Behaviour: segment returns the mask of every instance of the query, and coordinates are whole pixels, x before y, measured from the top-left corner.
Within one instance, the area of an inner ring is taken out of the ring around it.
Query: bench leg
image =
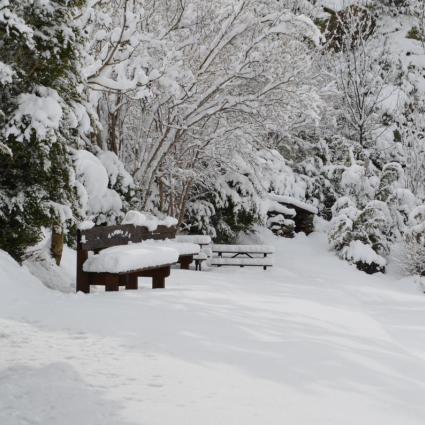
[[[170,274],[170,266],[166,266],[166,267],[155,269],[145,271],[138,273],[138,276],[147,277],[151,277],[152,279],[152,289],[161,289],[165,288],[165,278],[169,276]]]
[[[90,284],[88,275],[86,273],[82,272],[77,275],[76,289],[76,293],[80,291],[84,293],[90,293]]]
[[[267,266],[263,266],[263,270],[267,271],[265,270],[267,270]]]
[[[90,282],[89,275],[83,271],[83,263],[87,260],[88,256],[88,251],[82,250],[80,242],[77,248],[76,283],[76,292],[90,293]]]
[[[181,269],[188,270],[189,270],[190,266],[190,265],[193,261],[193,256],[181,256],[180,259]]]
[[[152,289],[164,289],[165,287],[165,277],[161,275],[154,275],[152,278]]]
[[[127,277],[125,286],[127,290],[137,290],[138,288],[138,279],[137,275],[128,275]]]

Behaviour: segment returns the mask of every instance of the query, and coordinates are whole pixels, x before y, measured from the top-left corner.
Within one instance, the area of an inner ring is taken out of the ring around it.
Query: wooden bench
[[[177,251],[170,249],[158,248],[146,246],[145,252],[159,252],[158,257],[163,257],[164,252],[169,261],[163,262],[150,260],[153,265],[138,267],[133,264],[129,270],[112,270],[113,264],[105,264],[104,269],[100,268],[95,271],[84,270],[88,263],[93,263],[92,258],[88,261],[88,253],[93,250],[96,255],[108,248],[117,247],[117,253],[120,246],[136,249],[138,247],[129,244],[137,244],[150,239],[154,240],[172,238],[175,234],[175,228],[160,226],[153,232],[144,227],[131,225],[119,225],[104,227],[100,226],[85,230],[77,230],[77,275],[76,290],[89,293],[91,285],[103,285],[107,291],[117,291],[121,285],[129,289],[137,289],[138,285],[137,278],[143,276],[152,278],[152,288],[165,288],[165,278],[169,276],[171,265],[177,263],[178,259]]]
[[[241,267],[250,266],[261,266],[265,270],[273,265],[273,261],[269,256],[274,253],[274,247],[263,245],[234,245],[216,244],[211,248],[214,255],[210,262],[210,266],[237,266]]]

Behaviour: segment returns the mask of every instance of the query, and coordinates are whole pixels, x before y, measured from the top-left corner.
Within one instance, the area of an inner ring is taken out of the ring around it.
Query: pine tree
[[[72,19],[77,7],[83,6],[82,0],[50,0],[40,1],[22,0],[18,1],[0,0],[0,43],[2,54],[0,65],[0,147],[0,170],[0,247],[18,259],[22,259],[25,249],[39,240],[42,227],[56,227],[66,230],[72,222],[76,199],[74,187],[70,148],[79,142],[78,121],[73,111],[75,104],[80,101],[79,86],[79,47],[81,36]]]

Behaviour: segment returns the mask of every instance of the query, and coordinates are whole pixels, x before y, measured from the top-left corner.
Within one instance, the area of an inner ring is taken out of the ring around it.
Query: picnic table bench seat
[[[210,264],[216,266],[241,266],[239,267],[248,266],[256,266],[269,267],[273,266],[273,260],[270,258],[255,258],[233,257],[216,257],[212,259]]]
[[[276,251],[273,246],[265,245],[243,245],[221,244],[214,244],[212,248],[213,253],[236,253],[259,254],[272,254]]]
[[[241,267],[250,266],[261,266],[265,270],[273,265],[272,258],[269,256],[275,252],[274,247],[266,245],[240,245],[216,244],[212,248],[213,256],[210,261],[210,266],[237,266]]]

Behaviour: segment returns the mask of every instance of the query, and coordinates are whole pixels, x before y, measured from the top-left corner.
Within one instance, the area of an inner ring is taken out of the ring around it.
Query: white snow
[[[181,425],[260,425],[360,425],[424,425],[425,397],[425,297],[410,279],[398,280],[390,275],[366,275],[328,251],[325,236],[316,234],[306,237],[300,234],[292,241],[267,236],[264,242],[276,246],[275,266],[268,272],[259,269],[221,268],[203,272],[172,270],[164,290],[150,290],[150,280],[139,279],[140,291],[100,292],[90,295],[62,293],[48,289],[4,253],[0,252],[0,424],[5,425],[39,424],[48,425]]]
[[[83,265],[83,270],[87,272],[96,272],[117,273],[130,271],[147,268],[176,263],[179,255],[176,249],[168,247],[155,246],[150,245],[146,248],[144,243],[121,246],[117,246],[105,249],[97,254],[89,256]]]
[[[274,246],[264,245],[247,245],[249,244],[240,245],[216,244],[213,244],[212,251],[216,253],[220,252],[225,253],[238,253],[242,252],[247,253],[274,253],[275,251]]]
[[[290,216],[291,217],[295,217],[296,215],[296,211],[283,205],[276,201],[270,201],[269,204],[268,208],[268,212],[274,212]]]
[[[370,265],[370,264],[374,263],[382,267],[386,267],[386,260],[375,252],[371,247],[358,240],[356,240],[351,242],[348,246],[344,247],[342,251],[342,257],[349,261],[355,263],[359,261]]]
[[[299,208],[303,209],[314,214],[318,214],[318,209],[314,206],[305,202],[290,196],[273,194],[270,194],[269,196],[271,200],[281,203],[292,205]]]
[[[126,189],[134,187],[134,183],[133,179],[130,174],[126,171],[123,163],[119,159],[115,153],[110,151],[101,151],[97,156],[105,168],[108,174],[110,184],[113,186],[120,180],[122,188]]]
[[[146,227],[151,231],[155,230],[161,225],[168,227],[171,227],[177,225],[177,220],[172,217],[165,217],[164,219],[160,219],[148,213],[144,213],[137,211],[128,211],[123,219],[121,224],[132,224],[135,226],[142,226]]]
[[[9,84],[13,81],[13,76],[14,78],[15,73],[11,66],[1,61],[0,62],[0,84],[4,85]]]
[[[203,245],[207,245],[211,243],[212,241],[210,236],[206,235],[177,235],[176,237],[176,241],[181,242],[188,242]]]
[[[94,227],[95,225],[96,224],[92,221],[90,220],[86,220],[78,224],[78,229],[81,230],[88,230]]]
[[[187,255],[198,254],[200,251],[200,246],[196,244],[192,243],[185,243],[174,240],[147,240],[143,242],[143,246],[161,247],[165,247],[174,249],[181,255]]]
[[[84,202],[83,208],[84,212],[90,216],[96,215],[103,219],[103,215],[111,215],[118,216],[121,214],[122,202],[117,192],[108,188],[109,180],[107,171],[100,160],[90,152],[85,150],[79,150],[74,154],[76,176],[80,197]]]
[[[42,140],[48,138],[50,130],[57,130],[63,115],[63,112],[58,93],[54,90],[43,87],[37,87],[37,94],[31,93],[21,94],[16,98],[17,106],[12,122],[15,124],[6,130],[6,137],[12,134],[16,136],[21,141],[30,139],[33,129],[36,133],[38,138]],[[30,123],[23,133],[15,126],[22,121],[24,117],[29,119]]]
[[[239,266],[273,266],[273,261],[270,257],[264,258],[257,258],[235,257],[215,257],[210,260],[210,265],[216,265]]]

